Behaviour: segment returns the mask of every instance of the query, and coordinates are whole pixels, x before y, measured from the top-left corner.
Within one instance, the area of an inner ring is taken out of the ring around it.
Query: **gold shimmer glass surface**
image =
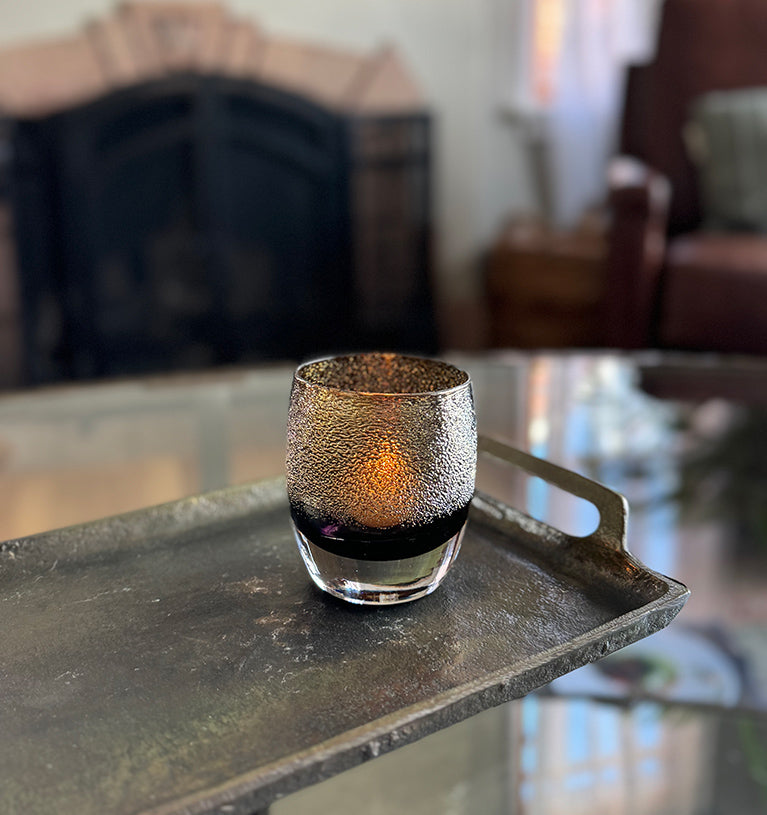
[[[389,603],[417,598],[436,588],[456,556],[474,488],[476,461],[476,427],[470,378],[465,372],[445,362],[390,354],[357,354],[307,363],[297,370],[292,386],[287,437],[287,489],[299,547],[313,580],[323,589],[355,603]]]

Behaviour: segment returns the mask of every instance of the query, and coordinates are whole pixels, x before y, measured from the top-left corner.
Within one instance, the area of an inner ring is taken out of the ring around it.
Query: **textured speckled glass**
[[[470,378],[464,371],[441,361],[389,354],[357,354],[305,363],[295,373],[291,395],[287,440],[287,488],[298,545],[311,577],[322,589],[351,602],[374,604],[401,602],[426,595],[440,584],[459,551],[461,534],[473,493],[476,465],[476,424]]]

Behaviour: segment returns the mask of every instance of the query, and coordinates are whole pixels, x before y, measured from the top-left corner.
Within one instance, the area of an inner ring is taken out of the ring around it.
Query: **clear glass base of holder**
[[[432,550],[414,557],[386,560],[355,559],[331,553],[313,543],[294,525],[294,532],[302,558],[313,581],[321,589],[336,597],[351,603],[366,605],[386,605],[408,602],[430,594],[439,586],[458,555],[463,534],[463,528],[444,543]]]

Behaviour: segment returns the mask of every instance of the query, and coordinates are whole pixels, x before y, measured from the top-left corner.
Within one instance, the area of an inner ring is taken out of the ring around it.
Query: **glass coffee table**
[[[272,813],[331,811],[345,800],[368,812],[595,812],[762,812],[765,805],[767,649],[767,555],[760,499],[767,469],[761,448],[767,370],[760,362],[646,355],[507,355],[454,357],[473,377],[480,432],[592,478],[627,496],[631,508],[628,548],[650,568],[686,582],[693,594],[679,618],[667,629],[556,679],[540,691],[489,709],[406,746],[347,771],[272,803]],[[278,367],[10,394],[0,399],[0,539],[7,540],[281,474],[284,460],[284,428],[292,367]],[[587,535],[598,522],[593,507],[538,479],[487,468],[478,487],[574,535]],[[29,800],[45,800],[46,777],[32,773],[15,781],[29,786]],[[201,811],[149,799],[140,811]],[[74,786],[83,797],[104,779],[81,778]],[[79,679],[75,666],[56,681],[75,691]],[[246,799],[204,811],[248,812]],[[158,773],[170,772],[159,755],[146,757]],[[45,700],[38,699],[40,720],[44,720]]]

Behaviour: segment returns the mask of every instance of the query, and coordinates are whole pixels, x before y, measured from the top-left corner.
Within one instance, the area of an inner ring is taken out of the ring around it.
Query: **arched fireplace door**
[[[94,101],[45,117],[14,122],[11,185],[23,317],[26,378],[31,383],[137,374],[275,359],[298,359],[333,351],[369,348],[434,352],[437,346],[429,280],[429,118],[425,113],[402,116],[355,116],[335,112],[294,94],[249,80],[177,73],[114,91]]]

